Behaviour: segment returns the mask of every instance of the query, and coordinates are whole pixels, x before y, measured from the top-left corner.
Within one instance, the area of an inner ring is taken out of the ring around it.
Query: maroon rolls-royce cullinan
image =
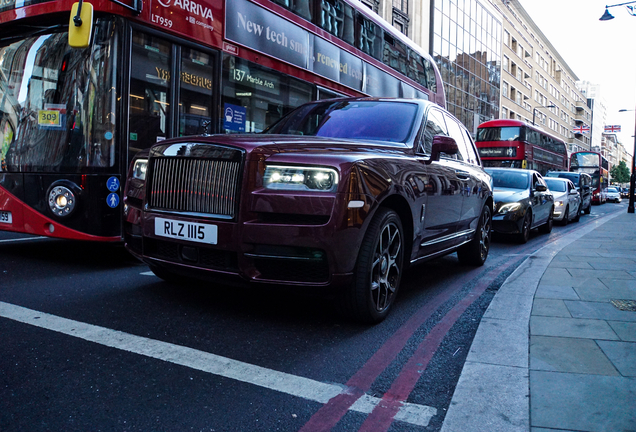
[[[455,252],[461,262],[482,266],[489,251],[493,200],[490,177],[483,170],[471,136],[458,120],[437,105],[424,100],[353,98],[314,102],[303,105],[260,134],[192,136],[161,142],[134,157],[125,188],[125,244],[131,253],[148,264],[156,276],[173,282],[184,276],[222,282],[237,281],[255,284],[282,284],[303,287],[321,287],[337,296],[343,311],[358,321],[373,323],[385,318],[393,304],[405,266]]]

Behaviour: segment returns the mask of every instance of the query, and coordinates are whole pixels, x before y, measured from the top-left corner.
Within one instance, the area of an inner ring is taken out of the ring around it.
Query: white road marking
[[[146,271],[148,272],[144,272],[140,273],[140,275],[149,276],[155,276],[155,274],[151,271]]]
[[[198,350],[134,335],[115,330],[80,322],[33,310],[0,301],[0,316],[5,318],[79,338],[87,341],[187,367],[197,370],[255,385],[290,395],[325,404],[332,398],[342,393],[346,393],[350,390],[344,385],[330,384],[246,363]],[[395,417],[397,420],[420,426],[427,426],[430,420],[438,412],[435,408],[423,405],[404,403]],[[364,395],[351,406],[351,410],[366,414],[370,414],[381,399]]]

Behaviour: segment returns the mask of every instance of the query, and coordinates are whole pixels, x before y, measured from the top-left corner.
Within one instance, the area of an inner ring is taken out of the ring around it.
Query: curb
[[[617,212],[598,219],[579,229],[543,247],[529,256],[502,284],[482,318],[471,346],[441,429],[442,432],[463,432],[467,430],[489,432],[524,432],[530,430],[529,351],[529,322],[535,293],[544,273],[558,252],[570,244],[623,213]]]

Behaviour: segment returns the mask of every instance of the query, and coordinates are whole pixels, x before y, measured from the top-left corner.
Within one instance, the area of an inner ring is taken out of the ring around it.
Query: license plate
[[[188,222],[161,218],[155,218],[155,235],[170,238],[210,244],[217,244],[218,229],[217,225]]]
[[[11,212],[7,211],[0,211],[0,223],[4,223],[11,224],[12,222],[12,216]]]

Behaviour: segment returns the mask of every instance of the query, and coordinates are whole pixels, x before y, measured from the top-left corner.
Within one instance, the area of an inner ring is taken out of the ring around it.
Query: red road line
[[[454,295],[468,282],[476,278],[482,272],[482,268],[476,268],[467,274],[433,299],[425,304],[403,325],[384,344],[346,384],[349,391],[333,398],[320,408],[298,432],[311,432],[328,431],[332,429],[342,417],[346,414],[353,403],[368,390],[377,378],[391,363],[397,356],[417,329],[440,307]],[[498,275],[503,271],[501,265],[492,270],[487,275],[494,272]],[[502,257],[502,261],[507,261],[510,257]],[[506,269],[512,264],[506,264]]]
[[[359,430],[362,432],[374,432],[387,431],[399,409],[409,396],[448,332],[468,307],[474,303],[501,272],[501,268],[495,268],[480,279],[478,284],[459,302],[455,305],[425,337],[393,383],[391,387],[384,395],[381,401],[367,418]],[[513,264],[509,263],[506,268]]]

